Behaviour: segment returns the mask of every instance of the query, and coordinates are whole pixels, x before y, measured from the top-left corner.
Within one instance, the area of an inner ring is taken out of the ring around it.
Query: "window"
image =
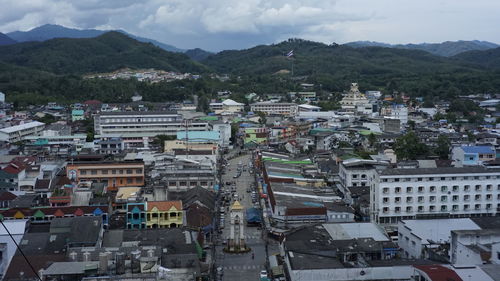
[[[464,185],[464,191],[466,192],[470,191],[470,186],[468,185]]]
[[[470,178],[468,176],[464,176],[463,178],[464,180],[468,180]]]
[[[132,178],[127,178],[127,184],[132,184],[133,182]]]
[[[428,179],[429,181],[433,181],[435,179],[433,177],[429,177]]]
[[[418,198],[418,202],[420,203],[424,202],[424,197],[423,196],[419,196]]]
[[[413,197],[406,197],[406,202],[408,203],[412,203],[413,201]]]
[[[435,211],[435,206],[429,206],[429,211],[431,211],[431,212]]]
[[[389,193],[389,188],[385,187],[384,189],[383,187],[383,193],[385,194]]]
[[[383,182],[387,182],[388,180],[384,178],[385,179],[382,179]]]
[[[458,192],[459,190],[459,186],[455,185],[452,187],[453,192]]]
[[[409,206],[407,207],[406,208],[406,212],[411,213],[412,212],[412,208],[413,207]]]
[[[424,211],[424,207],[422,206],[418,206],[418,212],[423,212]]]
[[[406,190],[407,193],[412,193],[413,190],[412,187],[407,187]]]
[[[445,181],[447,179],[445,177],[441,177],[440,179],[441,181]]]
[[[87,171],[85,170],[80,170],[80,175],[86,175],[87,173]],[[500,186],[500,185],[499,184],[499,186]]]
[[[481,204],[475,204],[475,210],[480,210],[481,208]]]
[[[104,169],[100,172],[103,174],[108,174],[108,170],[106,169]]]
[[[112,172],[112,174],[117,174],[117,170],[115,169],[113,169]]]
[[[434,186],[430,186],[429,190],[431,191],[429,192],[436,192],[436,187]]]
[[[418,192],[420,193],[424,192],[424,187],[423,186],[419,186],[418,188]]]
[[[481,185],[476,185],[475,188],[476,191],[481,191]]]
[[[490,184],[486,185],[486,189],[487,191],[491,191],[492,190],[492,186],[493,185]]]
[[[441,196],[440,200],[442,201],[440,202],[447,202],[447,196]]]
[[[141,174],[142,173],[142,169],[136,169],[136,173]]]
[[[492,208],[492,204],[486,204],[486,209],[489,210]]]
[[[383,199],[383,203],[388,203],[389,202],[389,198],[388,197],[384,197]]]
[[[435,196],[430,196],[429,199],[430,202],[435,202],[436,199]]]
[[[353,174],[352,177],[352,179],[357,179],[358,177],[358,175],[357,174]]]
[[[124,174],[124,170],[122,169],[120,169],[119,172],[119,174]]]
[[[126,172],[128,174],[132,174],[133,173],[132,169],[127,169]]]
[[[361,177],[362,179],[366,179],[367,178],[366,174],[362,174]]]
[[[475,195],[475,201],[480,201],[481,199],[481,195]]]
[[[441,211],[447,211],[447,205],[441,205]]]
[[[400,203],[401,202],[401,198],[399,197],[395,197],[394,199],[395,203]]]
[[[492,200],[492,194],[487,194],[486,196],[486,200],[489,200],[487,201]]]
[[[395,189],[395,193],[400,193],[401,191],[401,187],[396,187]]]
[[[458,202],[459,196],[457,195],[453,195],[452,197],[452,201],[456,202],[457,200]]]
[[[466,203],[463,207],[464,210],[469,210],[470,206],[467,204]]]
[[[479,180],[481,178],[478,176],[474,176],[475,181],[476,180]]]
[[[459,208],[459,206],[457,205],[453,205],[452,208],[453,211],[457,211]]]
[[[91,175],[97,175],[97,170],[93,169],[91,171]]]
[[[470,200],[470,196],[468,195],[464,195],[463,199],[465,200],[463,201],[469,201]]]
[[[417,178],[417,181],[422,181],[422,178]]]
[[[401,207],[395,207],[395,211],[396,213],[400,213],[401,211]]]
[[[394,180],[395,182],[399,182],[399,178],[395,178]]]
[[[448,187],[446,186],[441,186],[441,192],[447,192],[448,191]]]
[[[383,213],[387,213],[388,211],[388,207],[383,207]]]

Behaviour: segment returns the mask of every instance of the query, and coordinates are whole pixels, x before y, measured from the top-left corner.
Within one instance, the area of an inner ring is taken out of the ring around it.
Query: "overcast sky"
[[[328,43],[344,43],[352,41],[365,40],[393,43],[406,43],[439,42],[450,40],[483,40],[500,43],[500,1],[496,0],[0,0],[0,32],[6,33],[17,30],[27,30],[43,24],[57,24],[75,28],[122,29],[139,36],[151,38],[182,48],[192,48],[197,47],[214,51],[246,48],[261,44],[275,43],[292,37],[296,37]]]

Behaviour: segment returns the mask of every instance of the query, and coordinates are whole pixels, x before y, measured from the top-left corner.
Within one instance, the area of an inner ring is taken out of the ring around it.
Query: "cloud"
[[[272,43],[292,37],[297,37],[329,43],[334,42],[340,43],[357,40],[373,40],[394,43],[467,39],[478,39],[494,41],[500,41],[496,27],[500,25],[500,1],[482,0],[471,1],[465,0],[376,0],[209,0],[87,0],[83,1],[65,0],[0,0],[0,7],[9,7],[0,11],[0,32],[8,32],[18,30],[27,30],[46,23],[58,24],[76,28],[121,29],[144,37],[148,37],[184,48],[199,47],[214,50],[233,48],[243,48],[264,43]]]

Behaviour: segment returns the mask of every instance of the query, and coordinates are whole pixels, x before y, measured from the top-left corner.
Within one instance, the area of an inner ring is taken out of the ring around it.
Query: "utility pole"
[[[185,151],[186,155],[186,159],[189,159],[189,139],[188,135],[189,131],[189,127],[190,127],[192,122],[191,119],[186,119],[184,120],[185,132],[185,144],[186,148]]]

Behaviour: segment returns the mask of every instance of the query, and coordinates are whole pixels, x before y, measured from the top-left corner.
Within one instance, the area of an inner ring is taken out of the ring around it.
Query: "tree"
[[[407,133],[407,134],[396,139],[394,146],[394,150],[399,160],[415,160],[419,158],[427,156],[429,153],[429,148],[425,143],[421,143],[415,132],[411,131]]]
[[[259,117],[259,123],[263,125],[265,125],[267,122],[266,114],[264,112],[258,111],[256,113]]]
[[[449,158],[450,147],[451,143],[449,139],[446,135],[439,135],[438,139],[437,140],[437,146],[434,151],[435,154],[439,156],[439,159],[446,160]]]
[[[416,122],[413,120],[409,120],[407,124],[408,124],[408,125],[411,130],[415,130],[416,126]]]
[[[371,132],[369,136],[368,134],[368,140],[370,147],[373,147],[376,143],[377,139],[375,135],[372,133]]]

